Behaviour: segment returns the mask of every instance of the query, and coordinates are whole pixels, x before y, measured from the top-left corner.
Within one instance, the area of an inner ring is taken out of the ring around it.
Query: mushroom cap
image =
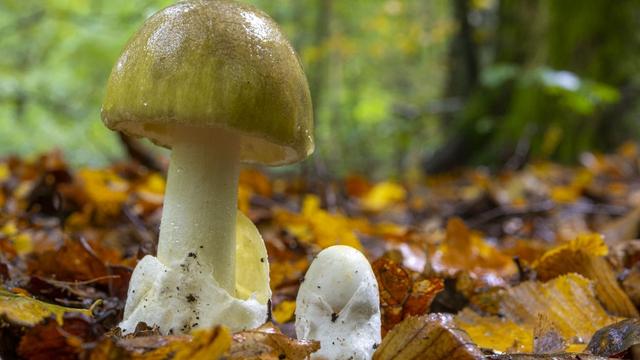
[[[278,165],[299,161],[313,152],[313,119],[310,92],[302,66],[292,47],[277,25],[268,15],[252,6],[225,0],[186,0],[170,6],[151,16],[128,42],[111,72],[101,113],[103,121],[108,128],[139,137],[148,137],[156,144],[170,148],[172,144],[172,133],[177,125],[199,128],[220,128],[240,134],[240,156],[242,161]]]

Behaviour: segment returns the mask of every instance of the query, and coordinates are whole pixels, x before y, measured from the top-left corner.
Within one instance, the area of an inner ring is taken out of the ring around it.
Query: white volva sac
[[[193,328],[206,327],[222,324],[234,331],[258,327],[267,320],[268,302],[271,296],[269,285],[269,270],[266,248],[258,231],[250,220],[238,211],[236,229],[236,280],[234,296],[230,295],[216,280],[211,269],[196,251],[189,253],[180,261],[176,261],[166,264],[152,256],[146,256],[137,264],[131,279],[124,314],[124,319],[119,326],[125,333],[133,332],[140,321],[152,326],[158,326],[161,333],[184,333]]]
[[[298,294],[296,304],[296,335],[300,339],[321,341],[321,349],[312,355],[312,359],[343,360],[341,359],[366,360],[371,358],[376,346],[381,342],[381,323],[377,282],[368,260],[356,249],[346,246],[332,246],[319,253],[307,272]]]

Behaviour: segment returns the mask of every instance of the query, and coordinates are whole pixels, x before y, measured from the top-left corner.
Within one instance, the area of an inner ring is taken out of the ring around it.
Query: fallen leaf
[[[570,352],[581,352],[593,333],[598,329],[615,322],[616,318],[609,315],[596,298],[592,282],[578,274],[572,273],[555,278],[545,283],[528,281],[503,291],[499,312],[502,317],[483,317],[466,310],[455,318],[458,326],[469,333],[471,337],[480,347],[513,352],[533,352],[533,330],[541,313],[554,325],[561,337],[567,340]]]
[[[326,211],[320,208],[320,200],[317,196],[311,195],[307,195],[303,201],[301,214],[296,214],[282,210],[276,212],[275,217],[276,222],[282,226],[304,243],[317,245],[322,249],[334,245],[345,245],[350,246],[362,251],[363,247],[353,230],[350,219],[339,213],[333,214]]]
[[[460,218],[453,218],[448,221],[445,241],[440,245],[431,259],[431,264],[435,271],[448,274],[452,276],[459,271],[466,271],[478,277],[486,280],[487,285],[498,286],[506,284],[503,279],[517,274],[517,269],[512,259],[488,243],[477,233],[470,230]]]
[[[438,278],[424,279],[418,279],[414,280],[415,275],[398,263],[386,257],[382,257],[371,264],[379,286],[382,320],[382,331],[383,335],[404,319],[410,316],[421,315],[425,314],[428,310],[431,303],[437,294],[444,289],[444,281]]]
[[[533,352],[537,354],[551,354],[563,352],[567,347],[565,339],[559,334],[552,321],[544,314],[539,314],[537,323],[535,325],[533,331]]]
[[[77,359],[79,354],[83,351],[82,346],[84,343],[92,340],[91,335],[92,331],[91,324],[81,319],[73,318],[75,319],[68,319],[62,324],[52,321],[39,325],[27,331],[20,341],[17,351],[20,356],[25,359],[34,360],[65,359]]]
[[[45,319],[53,316],[58,324],[63,324],[63,318],[65,314],[75,313],[87,316],[91,316],[93,312],[89,309],[80,309],[70,308],[43,302],[23,294],[18,294],[0,289],[0,314],[4,317],[11,323],[26,326],[33,326]]]
[[[471,341],[465,332],[455,327],[451,315],[434,313],[417,317],[410,317],[406,319],[387,334],[373,356],[373,360],[404,360],[415,359],[428,360],[453,359],[457,360],[476,359],[484,359],[483,355],[476,345]]]
[[[617,357],[635,345],[640,344],[640,320],[636,319],[627,319],[607,326],[595,332],[592,337],[587,347],[587,351],[592,354],[607,357]]]
[[[288,322],[292,319],[295,312],[296,306],[296,302],[291,300],[286,300],[281,302],[274,307],[272,315],[275,320],[279,323],[284,323]]]
[[[212,360],[221,359],[231,346],[231,333],[224,327],[216,327],[212,329],[200,329],[193,331],[190,335],[174,336],[155,336],[131,338],[120,338],[108,337],[102,340],[89,354],[89,360],[161,360]]]
[[[640,228],[640,207],[639,207],[629,212],[625,215],[617,219],[602,226],[598,231],[603,234],[606,243],[611,247],[625,241],[635,239],[638,237]]]
[[[627,295],[622,289],[618,283],[614,272],[604,257],[608,252],[608,248],[600,234],[586,234],[579,236],[574,240],[547,251],[540,259],[536,260],[532,266],[540,280],[548,280],[557,276],[573,272],[578,273],[594,281],[597,296],[607,310],[613,314],[626,317],[635,317],[639,315],[637,310]]]
[[[483,349],[488,349],[503,352],[529,352],[533,351],[533,324],[518,324],[512,320],[495,316],[481,316],[469,308],[465,308],[455,316],[455,322],[458,327],[466,332],[477,346]]]
[[[401,185],[394,182],[384,181],[386,182],[381,182],[373,186],[360,200],[363,208],[368,211],[377,212],[384,210],[389,207],[405,200],[407,196],[406,191]]]
[[[320,348],[319,342],[292,339],[283,334],[271,324],[268,323],[257,329],[243,331],[233,335],[233,342],[226,358],[230,360],[261,360],[296,359],[307,359],[314,352]]]

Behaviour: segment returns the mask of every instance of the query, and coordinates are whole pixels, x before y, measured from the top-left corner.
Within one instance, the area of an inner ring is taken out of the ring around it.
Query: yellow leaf
[[[308,195],[303,199],[302,210],[301,214],[296,214],[281,210],[277,211],[275,215],[275,221],[288,230],[291,233],[297,237],[301,242],[309,244],[315,244],[321,248],[325,248],[334,245],[345,245],[353,247],[361,251],[363,248],[359,240],[354,232],[352,220],[339,213],[333,214],[326,211],[320,208],[320,201],[318,197],[313,195]]]
[[[608,253],[608,248],[604,241],[602,235],[595,233],[585,234],[580,235],[574,240],[551,249],[544,253],[539,259],[534,262],[533,267],[541,269],[546,266],[546,264],[552,261],[562,261],[563,256],[569,253],[581,251],[588,255],[601,256],[606,256]]]
[[[227,328],[220,326],[210,329],[201,329],[193,331],[190,335],[172,335],[164,336],[154,335],[119,338],[115,337],[105,337],[92,349],[88,359],[93,360],[110,360],[114,359],[123,360],[219,360],[230,349],[232,340],[231,334]]]
[[[620,287],[613,270],[604,258],[608,253],[608,248],[601,234],[584,234],[569,242],[549,250],[533,263],[533,268],[541,280],[547,280],[557,276],[569,273],[578,273],[594,281],[596,294],[607,310],[616,315],[628,317],[638,317],[638,312],[626,293]]]
[[[518,324],[513,321],[495,316],[481,316],[467,308],[456,315],[455,319],[457,326],[468,333],[471,338],[479,347],[483,348],[496,350],[502,352],[531,352],[533,348],[533,326],[530,324]]]
[[[9,167],[7,163],[0,163],[0,182],[2,182],[6,180],[11,174]]]
[[[175,353],[173,360],[206,360],[219,359],[231,347],[231,335],[228,329],[224,327],[219,327],[212,330],[205,329],[197,330],[192,333],[192,340],[188,343],[176,343],[171,352]]]
[[[540,315],[544,315],[562,337],[568,341],[568,352],[580,352],[596,330],[615,322],[617,318],[610,316],[596,299],[592,282],[578,274],[566,274],[545,283],[529,281],[508,289],[502,295],[499,312],[502,317],[480,316],[470,310],[465,310],[456,316],[456,322],[459,327],[468,332],[472,340],[480,346],[502,351],[517,352],[533,352],[533,330],[537,323]]]
[[[15,221],[11,220],[8,220],[0,230],[0,233],[8,237],[15,235],[18,231],[17,227],[16,226]]]
[[[279,323],[285,323],[292,319],[295,312],[296,306],[296,301],[287,300],[283,301],[276,306],[273,311],[273,318]]]
[[[375,185],[361,200],[362,205],[364,209],[375,212],[383,210],[406,199],[406,190],[399,184],[392,182],[382,182]]]
[[[53,315],[58,324],[62,325],[64,313],[79,313],[88,316],[92,315],[91,310],[70,308],[43,302],[23,294],[17,294],[4,290],[0,289],[0,315],[4,316],[10,322],[26,326],[32,326],[37,324],[41,321]]]
[[[117,214],[120,210],[120,206],[127,200],[129,186],[126,180],[109,170],[101,170],[83,169],[78,172],[78,176],[84,185],[84,190],[91,201],[102,214],[109,215]]]
[[[13,238],[14,247],[18,255],[25,255],[31,253],[33,250],[33,243],[31,238],[28,234],[24,233],[20,233]]]

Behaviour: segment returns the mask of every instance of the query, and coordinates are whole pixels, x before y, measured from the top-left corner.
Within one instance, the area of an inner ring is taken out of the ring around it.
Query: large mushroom
[[[276,24],[269,16],[254,7],[226,0],[186,0],[170,6],[150,17],[127,44],[111,73],[102,110],[102,119],[108,128],[151,140],[155,143],[172,149],[159,237],[157,258],[146,256],[137,266],[131,280],[122,328],[131,332],[139,322],[156,325],[165,333],[186,331],[193,327],[225,324],[235,330],[260,325],[266,318],[268,300],[270,296],[265,247],[253,225],[245,218],[236,219],[238,174],[241,162],[280,165],[300,161],[313,151],[312,112],[309,89],[301,64],[293,49]],[[249,238],[236,237],[237,221]],[[240,255],[244,262],[236,263]]]

